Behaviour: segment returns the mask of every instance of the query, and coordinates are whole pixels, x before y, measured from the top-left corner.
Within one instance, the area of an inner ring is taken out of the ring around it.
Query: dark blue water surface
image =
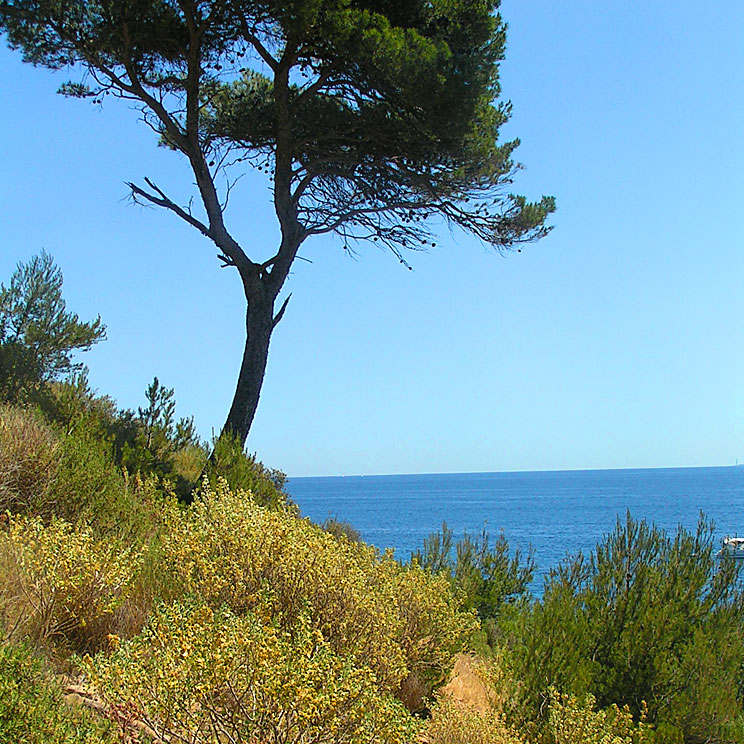
[[[628,510],[636,519],[645,519],[673,533],[679,524],[688,529],[695,529],[701,511],[715,522],[718,535],[744,533],[744,467],[695,468],[413,475],[292,478],[287,488],[304,515],[319,523],[331,515],[352,524],[366,541],[382,549],[393,547],[398,558],[406,561],[430,533],[440,529],[444,520],[458,537],[466,531],[477,533],[485,526],[494,537],[502,531],[512,547],[534,548],[540,576],[570,553],[589,552]]]

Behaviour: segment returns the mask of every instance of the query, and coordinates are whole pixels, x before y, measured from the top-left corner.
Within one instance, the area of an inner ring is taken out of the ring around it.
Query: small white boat
[[[726,557],[740,559],[744,559],[744,537],[727,537],[722,540],[722,547],[718,554],[721,557]]]

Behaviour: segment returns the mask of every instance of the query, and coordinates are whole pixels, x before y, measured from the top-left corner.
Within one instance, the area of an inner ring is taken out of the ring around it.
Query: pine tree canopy
[[[301,245],[312,235],[336,234],[348,250],[369,240],[390,249],[406,265],[405,251],[430,248],[437,228],[458,227],[500,251],[546,235],[546,219],[555,207],[551,196],[532,202],[512,191],[517,140],[500,142],[498,129],[510,118],[510,103],[499,101],[498,65],[505,50],[505,25],[498,13],[499,0],[294,0],[290,2],[223,0],[0,0],[0,29],[28,62],[58,70],[69,65],[78,78],[61,86],[60,93],[101,102],[108,96],[133,102],[163,144],[185,155],[200,195],[201,208],[177,203],[149,178],[129,185],[135,201],[167,208],[215,243],[223,265],[238,269],[247,301],[247,342],[235,397],[225,428],[244,439],[252,421],[263,378],[271,333],[286,309],[286,298],[278,309],[274,306]],[[281,240],[260,258],[228,230],[225,219],[228,197],[242,169],[253,166],[268,174]]]
[[[376,238],[394,249],[423,247],[431,241],[425,218],[440,216],[500,248],[543,235],[553,199],[531,203],[509,192],[516,167],[512,157],[518,141],[499,143],[498,130],[510,115],[510,104],[499,101],[498,64],[504,54],[505,28],[493,0],[425,0],[393,1],[307,0],[279,3],[267,2],[118,0],[83,2],[7,0],[0,4],[0,20],[12,45],[20,47],[28,61],[57,69],[72,63],[94,74],[86,82],[63,85],[62,93],[100,99],[108,93],[137,100],[146,107],[149,120],[166,143],[191,157],[200,150],[213,174],[230,159],[247,158],[285,182],[304,236],[333,231],[348,240]]]

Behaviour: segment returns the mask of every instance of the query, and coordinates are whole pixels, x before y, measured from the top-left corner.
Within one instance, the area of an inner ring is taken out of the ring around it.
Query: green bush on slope
[[[28,647],[11,645],[4,641],[0,641],[0,744],[114,744],[121,741],[116,730],[108,721],[79,707],[70,707],[64,704],[61,687]]]
[[[543,597],[512,630],[513,668],[523,683],[526,718],[540,719],[548,704],[551,686],[580,698],[592,694],[601,708],[627,705],[636,718],[647,704],[649,721],[655,725],[657,742],[738,741],[734,730],[743,713],[740,686],[744,649],[738,563],[716,560],[711,525],[701,520],[695,534],[679,528],[674,537],[629,515],[586,559],[579,554],[551,573]]]
[[[204,472],[210,482],[215,483],[222,478],[233,491],[243,491],[250,492],[254,501],[259,505],[277,509],[291,503],[285,488],[287,477],[281,471],[264,466],[254,455],[247,454],[236,436],[227,433],[214,440],[212,454]]]
[[[524,560],[520,550],[511,551],[508,542],[503,533],[493,542],[485,529],[479,534],[474,536],[467,533],[455,543],[452,530],[444,522],[441,531],[429,535],[424,541],[422,549],[413,554],[411,560],[431,572],[445,576],[450,581],[453,591],[461,593],[465,599],[466,606],[477,611],[484,630],[481,646],[485,646],[485,641],[494,647],[501,641],[508,616],[517,620],[530,601],[529,586],[533,578],[536,566],[531,549]]]

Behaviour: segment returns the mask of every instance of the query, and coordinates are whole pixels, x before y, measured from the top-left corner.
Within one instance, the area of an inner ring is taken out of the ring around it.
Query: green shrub
[[[531,550],[524,560],[520,550],[511,551],[504,535],[500,534],[493,544],[485,528],[480,535],[474,536],[467,533],[455,544],[453,540],[453,533],[444,522],[441,531],[434,533],[425,539],[422,550],[413,553],[412,560],[428,570],[448,576],[454,590],[464,593],[466,606],[477,611],[487,635],[488,642],[495,646],[500,640],[499,622],[506,611],[518,611],[526,606],[530,597],[529,586],[534,576],[535,564]]]
[[[204,472],[212,484],[221,479],[225,480],[232,490],[250,492],[255,502],[260,505],[275,508],[290,504],[290,499],[285,490],[287,476],[279,470],[268,468],[258,461],[254,455],[246,454],[238,437],[226,433],[214,440],[212,454]]]
[[[149,540],[158,529],[164,500],[172,497],[169,483],[151,474],[130,474],[116,466],[109,443],[96,439],[91,432],[82,427],[73,431],[62,440],[58,475],[51,491],[55,501],[55,513],[65,520],[91,527],[97,535],[120,539],[132,544],[141,545]]]
[[[348,540],[352,542],[361,542],[361,535],[357,529],[352,526],[349,522],[341,520],[336,517],[329,517],[320,525],[322,529],[331,534],[339,540]]]
[[[111,533],[120,529],[128,533],[129,523],[138,513],[135,503],[127,489],[123,473],[114,463],[108,443],[100,439],[81,425],[70,432],[61,441],[58,475],[51,490],[56,516],[71,522],[79,522],[91,525],[99,532]]]
[[[113,744],[121,741],[110,723],[80,707],[71,707],[64,704],[62,691],[59,684],[44,668],[40,660],[34,657],[30,649],[22,646],[14,646],[2,641],[0,645],[0,744]]]
[[[372,671],[336,654],[303,611],[290,634],[273,623],[271,608],[259,605],[239,617],[225,608],[215,611],[200,602],[161,606],[142,635],[124,643],[110,658],[98,658],[92,667],[95,680],[106,699],[114,703],[128,705],[158,736],[167,741],[187,741],[193,744],[270,741],[279,744],[302,741],[333,744],[400,743],[412,741],[417,724],[398,701],[379,691]]]
[[[175,403],[173,390],[163,387],[156,378],[146,391],[147,407],[136,411],[120,410],[110,397],[96,395],[91,389],[85,374],[79,374],[63,382],[53,382],[38,389],[36,400],[44,415],[59,431],[62,439],[72,436],[93,449],[95,459],[103,459],[119,477],[124,469],[132,475],[155,476],[186,501],[204,468],[208,453],[196,435],[192,419],[174,420]]]
[[[133,435],[133,430],[129,422],[129,417],[120,412],[114,400],[107,396],[97,395],[90,386],[86,371],[84,370],[62,381],[51,381],[38,389],[34,402],[51,425],[55,426],[61,435],[65,435],[77,428],[85,428],[95,438],[113,443],[119,442]]]
[[[395,690],[408,673],[415,673],[432,684],[442,680],[452,663],[452,656],[477,625],[472,613],[461,612],[458,600],[453,597],[446,579],[432,576],[417,566],[402,567],[390,554],[380,556],[376,550],[359,542],[340,541],[307,520],[297,518],[291,511],[258,506],[249,494],[231,492],[223,480],[214,490],[206,489],[187,512],[172,511],[163,542],[163,555],[183,593],[198,596],[215,608],[225,604],[238,614],[252,611],[259,605],[267,607],[283,629],[289,632],[307,609],[315,629],[320,631],[336,654],[353,656],[359,665],[372,668],[382,689]]]
[[[726,732],[743,712],[739,689],[744,659],[744,645],[738,565],[731,561],[718,562],[715,556],[712,526],[701,519],[695,534],[679,528],[674,538],[645,522],[637,522],[628,515],[587,559],[579,555],[552,572],[543,597],[514,629],[516,636],[511,645],[517,674],[523,679],[527,717],[540,718],[549,701],[551,685],[580,699],[591,693],[601,708],[626,705],[637,718],[647,702],[649,720],[657,728],[657,741],[733,741]]]
[[[110,618],[131,589],[139,570],[140,556],[136,551],[107,540],[96,539],[89,529],[75,528],[66,522],[54,518],[47,526],[37,517],[11,517],[7,531],[0,536],[0,603],[6,627],[13,633],[43,643],[50,641],[62,642],[76,650],[88,650],[101,646],[110,630]]]
[[[128,437],[120,444],[120,462],[129,472],[153,474],[170,481],[183,500],[188,500],[192,490],[197,484],[207,458],[206,448],[199,441],[192,418],[175,419],[176,404],[173,389],[165,388],[156,376],[145,392],[147,404],[146,408],[138,408],[137,413],[121,412],[118,419],[126,420],[129,425]]]

